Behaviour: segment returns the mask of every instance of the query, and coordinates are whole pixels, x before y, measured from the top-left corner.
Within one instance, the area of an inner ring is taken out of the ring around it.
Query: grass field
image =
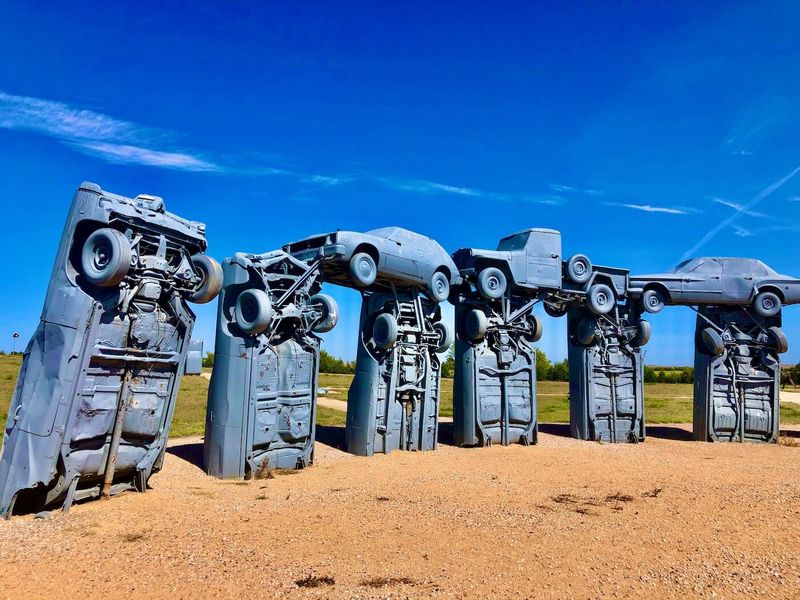
[[[645,414],[648,423],[683,423],[692,421],[692,386],[688,384],[661,384],[645,384]],[[182,380],[170,435],[177,437],[202,434],[204,430],[205,409],[207,399],[208,381],[205,377],[187,376]],[[569,422],[568,384],[564,382],[538,382],[538,412],[540,422]],[[5,423],[9,406],[21,360],[18,356],[0,356],[0,422]],[[352,375],[320,374],[319,386],[328,389],[327,396],[346,401]],[[451,417],[453,408],[453,379],[442,379],[440,416]],[[345,425],[345,412],[324,407],[318,407],[317,423],[321,425]],[[781,422],[787,424],[800,423],[800,406],[784,404],[781,408]]]

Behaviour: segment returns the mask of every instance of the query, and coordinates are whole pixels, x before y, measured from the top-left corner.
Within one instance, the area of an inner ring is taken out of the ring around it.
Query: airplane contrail
[[[786,175],[765,188],[755,196],[746,204],[740,210],[735,212],[719,223],[705,234],[694,246],[685,252],[681,259],[682,260],[693,257],[698,250],[704,246],[722,230],[734,223],[739,217],[784,185],[788,181],[794,177],[800,170],[800,165]]]

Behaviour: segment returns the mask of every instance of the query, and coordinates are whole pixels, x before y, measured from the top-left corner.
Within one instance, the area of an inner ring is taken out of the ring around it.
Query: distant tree
[[[351,374],[355,373],[355,363],[350,361],[345,361],[342,359],[331,355],[324,350],[320,350],[320,363],[319,368],[320,372],[332,374]]]
[[[552,380],[552,363],[542,349],[536,348],[535,352],[536,358],[536,376],[538,381],[545,381]]]
[[[665,372],[666,371],[660,370],[657,375],[657,382],[660,383],[667,383],[667,380]]]
[[[652,367],[644,365],[644,383],[657,383],[657,373]]]
[[[203,358],[202,363],[202,367],[207,368],[212,368],[214,365],[214,353],[212,352],[207,352],[205,357]]]
[[[447,358],[442,362],[441,369],[441,373],[442,377],[449,378],[454,377],[455,364],[455,360],[454,356],[455,352],[455,346],[456,345],[452,344],[447,352]]]
[[[557,381],[569,381],[569,364],[567,358],[561,361],[552,365],[551,372],[551,376],[552,380]]]

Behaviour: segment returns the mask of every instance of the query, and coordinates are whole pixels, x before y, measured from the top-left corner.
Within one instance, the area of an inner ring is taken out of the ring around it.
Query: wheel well
[[[671,296],[669,291],[666,286],[661,283],[650,283],[644,287],[643,292],[650,290],[658,290],[663,294],[665,301],[669,302],[671,300]]]
[[[354,249],[353,255],[357,254],[362,252],[367,254],[372,257],[376,264],[376,266],[378,265],[380,256],[378,251],[376,247],[370,244],[366,243],[362,243]]]
[[[767,291],[771,292],[776,294],[782,303],[785,301],[785,297],[783,293],[780,289],[776,287],[771,285],[766,285],[768,286],[759,287],[756,294]]]
[[[448,281],[448,283],[451,279],[451,272],[449,268],[443,265],[441,266],[434,271],[437,272],[441,272],[447,277]]]

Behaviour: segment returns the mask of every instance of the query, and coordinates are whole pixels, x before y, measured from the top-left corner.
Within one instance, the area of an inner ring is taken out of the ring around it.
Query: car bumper
[[[346,252],[344,245],[340,244],[330,244],[317,248],[313,248],[292,253],[292,255],[301,260],[343,258]]]

